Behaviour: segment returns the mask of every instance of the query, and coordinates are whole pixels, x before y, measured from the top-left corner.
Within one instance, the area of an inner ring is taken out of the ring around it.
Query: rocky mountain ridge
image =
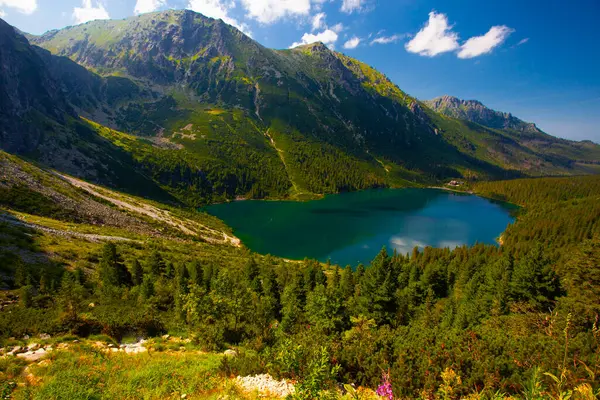
[[[462,119],[477,123],[491,128],[500,129],[508,129],[528,133],[544,133],[533,123],[529,123],[521,120],[510,113],[493,110],[487,107],[478,100],[464,100],[451,96],[446,95],[424,102],[434,110],[450,117]]]

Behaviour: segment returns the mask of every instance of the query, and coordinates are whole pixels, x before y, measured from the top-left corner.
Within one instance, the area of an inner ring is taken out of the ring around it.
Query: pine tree
[[[19,290],[19,303],[22,308],[30,308],[32,305],[33,290],[33,286],[29,285],[24,285],[26,286],[22,286]]]
[[[244,278],[251,290],[255,292],[260,294],[261,290],[261,283],[259,277],[260,271],[255,259],[251,257],[244,267]]]
[[[390,323],[394,318],[396,309],[395,294],[397,286],[397,277],[393,277],[393,270],[390,258],[388,257],[386,248],[384,247],[373,261],[370,268],[366,272],[361,282],[361,296],[359,300],[359,304],[361,311],[365,313],[367,317],[374,319],[379,323]]]
[[[339,312],[341,306],[340,299],[332,296],[328,296],[324,285],[318,284],[312,292],[307,294],[306,308],[305,306],[307,318],[311,326],[328,334],[332,333],[341,327],[341,318]]]
[[[47,269],[43,269],[40,276],[39,291],[40,294],[42,294],[46,295],[50,293],[50,279],[48,275]]]
[[[17,263],[17,266],[14,273],[14,288],[20,288],[27,285],[31,285],[31,276],[27,268],[23,262],[19,260]]]
[[[100,280],[105,287],[113,286],[117,287],[120,286],[131,286],[132,282],[132,278],[131,274],[121,259],[117,252],[115,244],[111,242],[104,245],[100,262],[99,273]]]
[[[77,319],[80,306],[85,294],[85,290],[70,272],[65,272],[62,278],[58,295],[59,301],[63,311],[72,322]]]
[[[166,262],[163,274],[164,278],[171,280],[175,275],[175,266],[170,262]]]
[[[155,290],[153,280],[154,279],[152,275],[145,275],[142,284],[140,288],[140,295],[143,300],[147,300],[154,296],[155,292]]]
[[[188,270],[191,281],[196,284],[200,286],[203,286],[203,277],[204,273],[203,268],[199,261],[194,261],[188,265]]]
[[[350,265],[348,265],[343,269],[342,273],[340,286],[341,288],[341,294],[344,299],[348,299],[353,296],[355,287],[354,274]]]
[[[137,259],[134,259],[132,264],[131,271],[133,285],[138,286],[142,284],[144,276],[144,272],[142,267],[140,263]]]
[[[272,267],[268,266],[263,270],[261,282],[262,282],[262,292],[263,296],[260,298],[268,299],[270,303],[272,318],[274,319],[279,318],[281,310],[281,299],[279,287],[276,274]]]
[[[176,271],[177,283],[178,288],[184,293],[187,293],[187,287],[189,283],[190,279],[187,267],[185,265],[181,265]]]
[[[521,301],[527,301],[540,309],[544,309],[560,292],[560,287],[559,282],[550,262],[545,255],[541,244],[537,243],[532,250],[516,263],[510,285],[512,298]]]
[[[329,293],[339,295],[341,280],[340,272],[338,267],[334,267],[329,280],[328,285],[328,289]]]
[[[164,273],[166,265],[161,255],[157,250],[153,250],[150,254],[147,264],[148,271],[152,274],[156,276],[160,276]]]

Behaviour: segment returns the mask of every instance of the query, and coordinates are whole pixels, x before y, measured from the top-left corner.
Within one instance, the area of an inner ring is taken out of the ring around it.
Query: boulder
[[[225,357],[230,357],[234,358],[238,356],[238,355],[237,351],[232,349],[228,349],[223,353]]]
[[[236,380],[237,385],[241,387],[245,391],[251,393],[257,391],[263,396],[275,397],[280,398],[285,398],[295,393],[294,385],[284,380],[278,381],[267,374],[262,374],[264,375],[248,376],[244,377],[238,376]]]
[[[24,353],[17,354],[17,357],[21,358],[29,362],[33,362],[39,360],[47,355],[47,353],[45,349],[42,348],[34,351],[28,351]]]

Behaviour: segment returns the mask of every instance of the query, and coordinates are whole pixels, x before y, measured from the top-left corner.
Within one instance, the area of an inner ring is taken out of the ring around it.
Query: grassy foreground
[[[223,354],[203,352],[199,345],[188,339],[172,338],[153,338],[144,343],[145,352],[130,354],[117,350],[118,346],[111,338],[102,335],[85,339],[69,336],[46,340],[12,341],[25,347],[35,342],[44,347],[54,347],[43,360],[28,361],[12,355],[0,356],[0,399],[44,399],[238,399],[242,400],[273,399],[281,397],[268,392],[243,388],[231,373],[231,358]],[[571,390],[562,390],[563,378],[536,370],[529,381],[523,383],[522,394],[509,396],[499,391],[491,394],[475,391],[467,396],[459,396],[455,390],[461,383],[461,376],[448,367],[441,375],[442,382],[436,393],[424,392],[417,398],[424,400],[443,400],[456,399],[481,400],[594,400],[600,393],[593,391],[591,385],[583,383]],[[385,395],[386,381],[376,391],[346,384],[334,389],[322,390],[309,396],[301,384],[296,383],[296,393],[287,397],[291,399],[311,399],[368,400],[400,398]],[[543,375],[551,378],[556,383],[552,387],[544,384]]]
[[[230,382],[217,372],[223,355],[203,353],[194,349],[160,352],[153,348],[148,352],[133,355],[117,352],[113,353],[94,346],[92,342],[69,344],[69,349],[55,350],[44,360],[27,365],[25,361],[15,357],[0,359],[0,392],[4,398],[27,399],[216,399],[224,395],[234,396],[231,398],[253,398],[241,394]],[[12,390],[16,386],[11,397],[6,397]]]

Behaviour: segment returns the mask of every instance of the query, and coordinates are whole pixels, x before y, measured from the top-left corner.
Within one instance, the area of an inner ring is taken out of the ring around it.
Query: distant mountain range
[[[590,142],[575,142],[553,137],[511,115],[490,110],[478,102],[445,97],[423,103],[410,96],[370,66],[316,43],[287,50],[274,50],[263,47],[233,27],[193,12],[172,10],[120,20],[95,21],[37,36],[22,34],[0,19],[0,148],[63,171],[134,194],[194,205],[238,197],[305,198],[318,194],[385,186],[431,184],[450,178],[487,179],[526,176],[577,174],[600,172],[600,147]]]
[[[424,102],[435,111],[454,118],[461,119],[477,123],[490,128],[505,130],[509,130],[526,133],[542,134],[543,132],[537,128],[535,124],[525,122],[508,113],[496,111],[488,108],[480,102],[476,100],[463,100],[450,96],[443,96]]]

